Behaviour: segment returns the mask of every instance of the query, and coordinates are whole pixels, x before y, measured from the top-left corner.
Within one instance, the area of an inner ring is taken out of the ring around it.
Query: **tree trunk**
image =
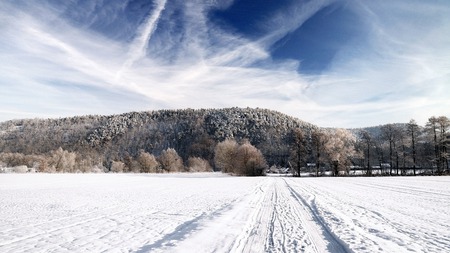
[[[416,157],[415,140],[414,131],[412,131],[412,146],[413,162],[413,171],[415,177],[416,175]]]
[[[320,154],[318,150],[317,150],[316,165],[316,177],[320,176],[319,175],[319,165],[320,167],[319,162]]]
[[[389,160],[390,158],[390,168],[389,175],[392,176],[393,160],[393,152],[392,143],[392,139],[389,140],[390,155]]]
[[[300,175],[301,171],[301,144],[299,143],[297,147],[297,163],[298,177],[301,177],[301,173]]]
[[[365,174],[369,175],[373,174],[371,173],[370,162],[370,145],[368,142],[367,151],[367,173]]]

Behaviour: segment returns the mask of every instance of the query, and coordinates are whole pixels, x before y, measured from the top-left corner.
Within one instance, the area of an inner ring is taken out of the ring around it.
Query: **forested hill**
[[[142,112],[134,112],[117,115],[105,116],[84,116],[54,119],[36,119],[16,120],[0,123],[0,153],[17,153],[38,155],[47,153],[60,147],[71,152],[76,152],[82,156],[93,156],[102,159],[104,163],[116,160],[123,160],[129,157],[136,157],[141,150],[157,155],[167,148],[174,148],[184,160],[192,156],[212,160],[216,143],[227,138],[234,138],[239,141],[245,139],[262,151],[269,164],[286,165],[290,152],[290,147],[293,142],[293,129],[300,128],[310,133],[316,126],[278,112],[265,109],[237,108],[205,109],[165,110]]]

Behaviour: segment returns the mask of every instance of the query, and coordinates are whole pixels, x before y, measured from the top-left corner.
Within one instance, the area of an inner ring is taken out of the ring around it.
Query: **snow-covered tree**
[[[302,128],[297,128],[293,130],[293,141],[292,150],[290,158],[290,162],[291,166],[294,166],[295,171],[294,175],[299,176],[300,176],[301,168],[305,163],[307,158],[308,148],[308,140],[307,136],[305,132]]]
[[[260,150],[259,150],[248,142],[244,142],[237,150],[236,159],[236,163],[234,171],[237,175],[256,176],[264,175],[267,168],[268,168],[267,163],[263,155]]]
[[[417,151],[416,146],[417,138],[419,134],[420,129],[417,123],[414,119],[411,119],[407,125],[407,132],[410,138],[411,143],[410,147],[412,152],[413,168],[413,172],[415,176],[416,174],[416,159]]]
[[[212,168],[208,161],[199,157],[190,157],[188,160],[188,171],[191,172],[211,172],[212,170]]]
[[[429,118],[426,127],[430,136],[433,141],[434,145],[434,156],[435,164],[437,168],[437,174],[442,174],[448,165],[448,161],[449,157],[447,148],[448,144],[447,136],[450,125],[450,120],[445,116],[436,117],[434,116]]]
[[[351,163],[351,159],[355,154],[355,144],[356,140],[353,134],[347,130],[343,129],[338,129],[330,134],[325,145],[325,149],[327,153],[330,163],[333,169],[333,173],[336,177],[340,171],[346,172],[348,174]]]
[[[113,161],[111,164],[111,169],[110,167],[111,172],[120,173],[122,173],[125,169],[125,163],[124,163],[120,161]]]
[[[324,162],[325,160],[326,149],[325,146],[328,140],[328,135],[324,130],[318,129],[314,129],[311,134],[313,151],[315,159],[316,165],[316,176],[320,176],[319,175],[320,164]]]
[[[64,151],[61,147],[51,152],[51,156],[50,160],[49,165],[55,172],[74,172],[75,168],[75,166],[76,154],[65,150]]]
[[[215,150],[214,161],[216,168],[220,170],[225,173],[229,173],[232,172],[235,165],[235,162],[237,150],[239,145],[238,144],[234,139],[227,139],[217,144]]]
[[[360,134],[360,138],[362,143],[364,147],[364,152],[366,159],[367,165],[367,169],[366,173],[367,175],[371,175],[372,173],[370,161],[371,159],[371,150],[374,143],[373,137],[372,136],[369,132],[365,130],[361,130],[359,134]]]
[[[171,148],[168,148],[162,152],[158,159],[161,165],[163,170],[167,172],[180,172],[184,171],[184,167],[182,158],[179,156],[175,149]]]
[[[148,173],[155,173],[160,172],[161,168],[161,166],[153,154],[150,154],[142,150],[141,151],[137,157],[137,161],[139,165],[140,169],[141,172]]]

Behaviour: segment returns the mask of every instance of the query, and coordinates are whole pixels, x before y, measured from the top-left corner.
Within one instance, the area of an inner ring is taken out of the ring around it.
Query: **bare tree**
[[[184,167],[182,158],[179,156],[175,149],[171,148],[167,148],[169,149],[164,150],[159,157],[159,161],[161,165],[163,170],[167,172],[180,172],[184,171]]]
[[[437,174],[442,174],[445,168],[444,169],[445,164],[448,164],[448,157],[446,145],[447,132],[449,127],[450,123],[449,119],[444,116],[437,117],[433,116],[428,119],[426,127],[433,140],[434,146],[434,155],[435,165],[437,169]]]
[[[124,153],[122,160],[123,161],[125,165],[123,173],[124,172],[130,172],[137,173],[141,172],[141,167],[137,160],[131,155],[127,152]]]
[[[140,167],[140,171],[146,173],[155,173],[160,172],[161,168],[161,166],[154,155],[141,150],[138,156],[137,161],[139,163]]]
[[[320,175],[319,174],[320,164],[324,161],[325,157],[324,158],[325,150],[325,144],[327,143],[328,135],[322,130],[318,129],[314,129],[311,134],[312,140],[313,152],[315,153],[316,171],[316,177]]]
[[[193,172],[211,172],[212,170],[212,168],[209,162],[206,160],[199,157],[190,157],[188,160],[188,171]]]
[[[253,176],[257,176],[264,175],[265,171],[268,167],[265,159],[260,150],[259,150],[248,142],[244,142],[237,150],[236,159],[236,164],[234,172],[239,175]]]
[[[219,143],[218,143],[215,149],[215,166],[223,172],[226,173],[233,173],[239,175],[255,176],[264,174],[266,168],[268,167],[265,159],[260,150],[259,150],[247,141],[240,145],[233,139],[227,139]]]
[[[124,171],[126,166],[124,165],[126,164],[120,161],[114,161],[111,163],[111,167],[110,169],[111,171],[116,173],[120,173]]]
[[[356,140],[352,133],[344,129],[338,129],[333,133],[331,133],[325,145],[325,149],[328,155],[328,159],[329,159],[333,169],[333,175],[336,176],[339,174],[339,171],[343,171],[349,174],[349,170],[351,163],[352,157],[356,154],[355,148],[355,144]]]
[[[216,145],[214,159],[215,166],[220,170],[225,173],[229,173],[233,171],[235,159],[236,159],[237,150],[239,145],[238,144],[234,139],[226,139]]]
[[[363,130],[360,132],[360,136],[361,140],[365,146],[365,152],[367,164],[367,169],[366,174],[368,175],[372,175],[372,172],[370,162],[371,157],[370,155],[370,151],[372,147],[373,143],[373,138],[371,134],[367,131]]]
[[[51,152],[51,156],[49,166],[53,168],[56,172],[74,172],[75,166],[76,154],[65,150],[64,151],[61,147]]]
[[[449,168],[448,165],[449,155],[448,151],[448,147],[450,140],[447,138],[449,137],[448,130],[450,127],[450,119],[445,116],[441,116],[437,118],[439,130],[439,158],[441,170],[443,172]]]
[[[197,140],[192,143],[189,148],[187,153],[189,157],[200,157],[207,160],[210,164],[214,163],[214,149],[216,145],[216,142],[207,135],[203,134],[197,138]]]
[[[411,119],[407,125],[407,132],[410,138],[411,142],[411,146],[413,163],[413,172],[415,176],[416,174],[416,156],[417,152],[416,147],[417,136],[418,136],[420,130],[419,127],[414,119]]]
[[[406,147],[406,129],[404,125],[396,125],[395,130],[396,128],[396,141],[398,142],[397,147],[396,153],[397,161],[396,159],[397,165],[397,173],[395,174],[399,175],[399,171],[400,165],[399,167],[400,154],[401,156],[401,166],[402,164],[401,170],[401,174],[403,175],[407,172],[405,171],[406,165],[406,154],[407,156]]]
[[[301,128],[297,128],[293,130],[293,134],[294,142],[292,150],[291,159],[290,159],[295,165],[296,173],[293,174],[299,177],[300,177],[301,169],[302,165],[304,164],[306,160],[307,150],[307,137],[303,129]]]
[[[390,166],[389,175],[392,175],[393,163],[393,159],[395,147],[395,143],[396,133],[395,126],[392,124],[388,124],[383,126],[382,125],[381,132],[382,139],[386,140],[389,144],[389,162]]]

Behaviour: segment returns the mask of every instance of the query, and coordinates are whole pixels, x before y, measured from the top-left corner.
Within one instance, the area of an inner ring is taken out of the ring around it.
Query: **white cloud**
[[[167,0],[160,0],[156,2],[156,7],[151,14],[149,14],[147,18],[142,25],[138,29],[136,38],[132,42],[128,54],[129,55],[122,67],[118,72],[116,77],[118,80],[122,76],[122,72],[127,69],[131,67],[136,61],[146,56],[148,44],[150,39],[154,32],[161,14],[165,7]]]
[[[214,6],[191,2],[180,2],[175,7],[171,1],[159,0],[130,43],[113,40],[83,27],[76,27],[61,18],[60,11],[38,5],[20,9],[7,3],[0,6],[0,61],[5,64],[0,65],[0,103],[2,114],[0,120],[35,116],[54,117],[83,114],[119,113],[134,110],[148,110],[166,108],[258,107],[274,109],[322,126],[355,127],[415,119],[420,123],[433,114],[448,114],[449,103],[448,99],[450,75],[450,39],[445,32],[450,30],[449,4],[436,5],[419,1],[375,4],[367,1],[357,1],[352,8],[364,20],[363,25],[370,30],[370,35],[363,45],[351,44],[337,55],[330,70],[318,76],[304,76],[296,71],[298,61],[271,62],[269,49],[274,42],[300,26],[330,1],[313,1],[309,4],[290,8],[288,14],[274,14],[272,19],[261,24],[272,31],[259,40],[253,41],[223,30],[207,20],[207,12]],[[168,30],[156,34],[160,22],[171,22],[167,16],[177,10],[182,12],[183,26],[182,34],[175,36]],[[253,67],[256,62],[265,62],[263,67]],[[404,25],[413,21],[415,26]],[[34,15],[37,9],[41,15]]]

